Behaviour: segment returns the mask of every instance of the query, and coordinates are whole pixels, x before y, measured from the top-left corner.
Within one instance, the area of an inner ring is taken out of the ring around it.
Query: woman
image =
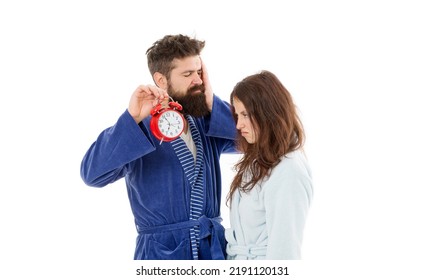
[[[227,259],[301,259],[301,246],[305,222],[313,193],[310,169],[302,149],[304,142],[304,133],[302,125],[290,94],[275,75],[267,70],[260,73],[249,76],[244,79],[235,86],[230,97],[239,134],[238,147],[244,154],[235,167],[236,174],[231,185],[227,200],[230,204],[230,218],[231,228],[226,230],[227,250]]]

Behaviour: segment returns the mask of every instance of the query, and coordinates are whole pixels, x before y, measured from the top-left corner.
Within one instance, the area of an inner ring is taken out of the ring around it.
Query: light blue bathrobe
[[[103,131],[88,150],[81,163],[81,177],[88,186],[103,187],[125,177],[129,199],[138,233],[134,259],[225,259],[225,246],[224,229],[220,222],[221,174],[219,161],[221,153],[235,152],[234,140],[236,136],[236,129],[229,104],[214,96],[213,110],[210,115],[204,118],[192,119],[190,127],[197,148],[196,163],[181,137],[171,142],[161,142],[153,137],[149,128],[150,117],[137,125],[127,110],[124,112],[115,125]],[[196,186],[196,198],[200,206],[193,206],[192,192]]]
[[[231,203],[230,214],[230,220],[231,228],[226,230],[225,235],[228,242],[227,247],[227,259],[280,259],[289,260],[301,258],[301,247],[304,227],[313,194],[311,171],[304,154],[298,150],[283,157],[281,162],[274,168],[269,178],[259,186],[255,186],[249,193],[242,193],[236,191]]]

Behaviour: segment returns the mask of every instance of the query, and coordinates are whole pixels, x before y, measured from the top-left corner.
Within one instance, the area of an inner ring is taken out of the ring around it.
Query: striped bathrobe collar
[[[202,216],[204,211],[203,206],[204,197],[203,190],[203,147],[200,134],[192,117],[190,116],[186,116],[192,136],[197,149],[196,156],[196,161],[182,138],[180,137],[171,142],[173,148],[183,168],[185,174],[190,184],[191,189],[190,204],[190,220],[197,220]],[[199,227],[196,226],[190,229],[190,236],[192,247],[193,258],[198,260],[199,232]]]

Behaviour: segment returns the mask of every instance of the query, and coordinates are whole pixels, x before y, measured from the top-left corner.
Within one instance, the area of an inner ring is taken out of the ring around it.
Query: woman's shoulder
[[[283,173],[296,174],[300,175],[302,174],[306,175],[311,176],[311,169],[306,156],[303,150],[295,150],[281,157],[281,161],[274,169],[272,173],[279,173],[277,174]]]

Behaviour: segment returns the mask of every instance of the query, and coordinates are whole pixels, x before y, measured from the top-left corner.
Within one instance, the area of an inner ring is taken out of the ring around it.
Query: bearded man
[[[103,187],[125,177],[129,199],[138,233],[134,256],[136,260],[154,260],[225,259],[225,237],[220,215],[221,189],[220,154],[235,152],[236,129],[230,105],[213,94],[205,66],[200,56],[206,42],[180,34],[166,36],[154,43],[147,51],[148,68],[156,85],[140,85],[131,96],[128,108],[118,119],[115,125],[104,130],[90,147],[83,158],[81,165],[81,177],[88,186]],[[150,129],[151,111],[157,104],[165,101],[170,98],[182,105],[185,124],[185,131],[177,138],[169,142],[164,142],[154,137]]]

